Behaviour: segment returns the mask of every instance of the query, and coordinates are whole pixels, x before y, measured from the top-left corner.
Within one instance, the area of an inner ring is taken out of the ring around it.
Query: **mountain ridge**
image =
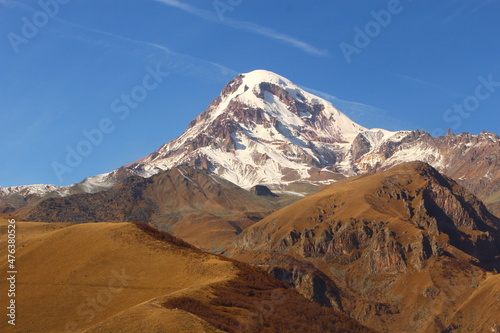
[[[474,324],[465,322],[453,312],[453,308],[463,308],[463,315],[471,319],[473,308],[465,301],[476,294],[476,285],[484,281],[491,274],[497,275],[500,268],[500,219],[492,215],[474,195],[451,179],[424,162],[408,162],[379,173],[352,177],[327,186],[318,192],[275,212],[244,230],[238,237],[238,243],[231,253],[232,258],[259,265],[272,275],[296,287],[304,296],[339,307],[367,326],[380,331],[414,332],[443,331],[459,322],[464,326],[486,329],[495,324],[494,315],[499,309],[496,304],[485,317],[490,319],[480,322],[480,317],[475,317]],[[496,296],[492,294],[482,302],[493,304]],[[312,264],[314,269],[305,267]]]
[[[382,129],[367,129],[351,120],[328,101],[309,93],[282,76],[265,70],[258,70],[238,75],[225,86],[218,97],[211,102],[206,110],[196,117],[181,136],[163,145],[153,153],[109,173],[87,178],[83,182],[65,187],[39,185],[4,188],[0,188],[0,211],[12,211],[25,205],[35,204],[40,198],[64,196],[76,193],[91,193],[110,188],[131,175],[149,177],[161,171],[182,165],[207,170],[246,189],[256,185],[266,185],[275,190],[285,190],[296,182],[324,185],[355,175],[382,171],[400,163],[418,160],[428,163],[457,181],[480,196],[494,213],[500,215],[500,136],[486,132],[475,135],[464,133],[456,135],[449,133],[445,136],[434,138],[422,130],[393,132]]]
[[[108,221],[117,221],[121,222],[132,221],[153,225],[160,230],[172,232],[177,236],[207,251],[216,251],[224,248],[225,244],[234,239],[239,232],[285,204],[295,201],[295,197],[283,195],[279,196],[263,197],[245,190],[230,182],[210,173],[187,166],[179,166],[146,178],[138,176],[131,176],[109,189],[93,193],[82,193],[64,197],[47,198],[32,206],[26,206],[15,211],[15,215],[26,220],[45,222],[63,222],[82,223]],[[203,236],[198,232],[203,229]]]

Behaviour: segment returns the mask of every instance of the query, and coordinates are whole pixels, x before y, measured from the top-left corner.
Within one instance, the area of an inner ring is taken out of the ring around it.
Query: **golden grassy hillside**
[[[323,309],[262,272],[245,264],[202,252],[166,233],[162,233],[144,225],[128,223],[92,223],[86,224],[18,222],[17,227],[17,325],[13,328],[3,320],[0,324],[0,331],[5,332],[217,332],[261,331],[265,332],[320,331],[316,324],[335,332],[344,327],[354,331],[369,331],[352,320],[329,309]],[[5,216],[0,219],[1,234],[5,235],[7,221]],[[0,244],[2,251],[6,248],[6,238],[2,237]],[[0,289],[6,290],[6,280],[1,280]],[[293,304],[292,308],[280,309],[285,304]],[[3,262],[0,271],[6,271],[7,267]]]
[[[151,301],[160,296],[178,293],[187,295],[206,292],[207,285],[229,280],[236,275],[236,270],[230,262],[205,257],[199,254],[191,255],[192,250],[158,241],[129,223],[99,223],[75,225],[53,223],[17,222],[18,228],[18,305],[18,332],[62,332],[66,330],[78,332],[91,328],[100,322],[143,303],[145,313],[158,319],[164,318],[159,325],[156,321],[123,323],[122,331],[133,331],[137,324],[149,329],[173,329],[169,323],[175,322],[184,323],[186,319],[173,320],[179,315],[183,318],[187,314],[178,314],[174,311],[160,310]],[[184,332],[193,332],[189,327],[207,327],[207,333],[216,330],[191,315]],[[3,238],[0,247],[5,248]],[[7,270],[2,264],[1,271]],[[2,220],[2,230],[6,226]],[[1,324],[5,330],[5,320]]]

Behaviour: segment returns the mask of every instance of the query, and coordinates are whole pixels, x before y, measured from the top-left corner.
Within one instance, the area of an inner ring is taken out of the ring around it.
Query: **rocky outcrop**
[[[307,297],[318,302],[328,299],[332,305],[340,306],[356,318],[376,329],[392,327],[391,331],[425,331],[445,327],[451,312],[430,312],[424,309],[436,308],[447,309],[460,302],[474,290],[475,281],[483,279],[486,271],[493,272],[500,270],[500,220],[488,212],[484,205],[471,193],[427,164],[418,161],[401,165],[381,173],[347,180],[328,186],[318,193],[274,213],[242,232],[239,238],[239,248],[250,253],[256,250],[271,254],[265,262],[276,277],[285,280]],[[276,263],[280,254],[292,256],[299,262],[313,264],[320,274],[285,268]],[[338,300],[332,299],[326,286],[336,286]],[[353,302],[349,295],[356,295]]]
[[[279,195],[277,195],[270,190],[267,186],[261,185],[256,185],[250,189],[250,192],[255,194],[258,196],[272,197],[276,197]]]
[[[357,160],[363,155],[367,153],[372,149],[371,145],[369,141],[364,135],[360,133],[355,138],[351,147],[351,152],[352,156],[355,161]]]

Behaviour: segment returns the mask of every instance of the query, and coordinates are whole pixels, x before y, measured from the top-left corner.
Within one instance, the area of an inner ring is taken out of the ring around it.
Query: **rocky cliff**
[[[269,271],[291,271],[286,266],[264,255],[271,253],[291,256],[297,260],[312,264],[328,278],[321,279],[324,286],[333,284],[343,292],[333,293],[327,288],[315,288],[319,282],[313,279],[308,283],[309,289],[303,286],[304,280],[296,279],[292,282],[311,299],[329,299],[331,306],[339,306],[367,325],[375,329],[390,327],[389,331],[420,332],[443,329],[450,325],[451,309],[467,299],[488,273],[500,270],[500,220],[488,212],[483,203],[467,190],[422,161],[403,164],[378,174],[354,177],[328,186],[321,191],[274,213],[246,229],[239,237],[239,251],[234,254],[250,262],[259,260],[270,265]]]

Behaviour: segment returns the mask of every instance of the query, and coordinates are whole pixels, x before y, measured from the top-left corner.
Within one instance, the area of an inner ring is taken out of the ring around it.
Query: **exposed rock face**
[[[351,149],[351,153],[354,160],[355,161],[356,161],[362,156],[367,153],[371,150],[371,145],[369,141],[365,136],[360,133],[356,137],[353,142]]]
[[[255,194],[259,196],[276,197],[278,196],[270,190],[267,186],[261,185],[256,185],[250,189],[250,192]]]
[[[275,213],[246,229],[239,237],[240,247],[247,257],[252,253],[257,259],[264,253],[277,253],[290,255],[298,260],[313,263],[326,277],[316,274],[315,278],[302,274],[300,278],[292,274],[291,282],[306,296],[315,300],[326,299],[352,314],[359,320],[376,329],[389,328],[389,331],[421,332],[446,328],[451,314],[449,309],[463,301],[473,292],[475,283],[485,277],[485,271],[500,271],[500,220],[488,212],[483,204],[471,193],[427,164],[415,162],[407,163],[378,174],[347,179],[326,187],[321,191]],[[283,272],[284,268],[273,258],[263,261],[270,265],[269,271]],[[326,285],[336,285],[338,300],[328,295]],[[376,305],[365,300],[378,300]],[[452,275],[457,282],[449,282]],[[376,308],[379,317],[373,315]],[[414,306],[423,307],[416,311]]]
[[[266,265],[260,266],[271,275],[293,287],[306,297],[324,306],[332,307],[338,310],[343,310],[341,299],[344,297],[351,297],[338,288],[335,282],[311,264],[297,260],[290,256],[282,255],[274,258],[273,265]]]
[[[0,213],[5,214],[7,214],[12,212],[16,209],[15,208],[9,205],[1,205],[0,208]]]

